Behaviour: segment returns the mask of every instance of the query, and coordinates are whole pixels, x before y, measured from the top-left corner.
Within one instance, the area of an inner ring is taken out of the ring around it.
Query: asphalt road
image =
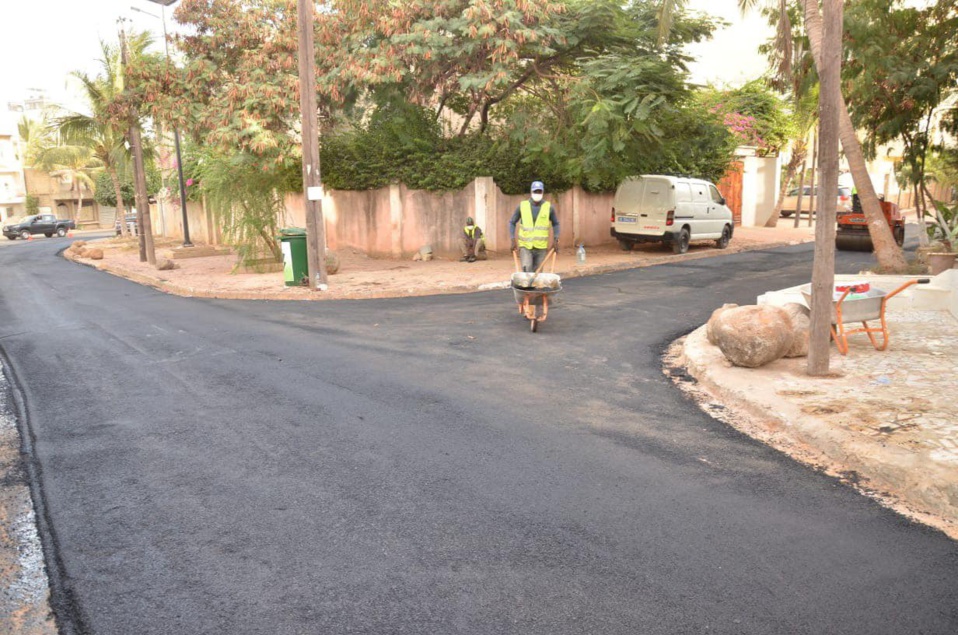
[[[562,302],[535,336],[516,312],[510,291],[428,298],[327,303],[227,302],[172,297],[58,258],[63,241],[39,240],[0,248],[0,344],[25,399],[33,456],[39,466],[55,601],[64,632],[106,634],[469,633],[489,634],[830,633],[958,633],[958,545],[936,531],[911,523],[836,481],[793,462],[703,414],[662,376],[660,355],[671,340],[699,325],[723,302],[753,303],[757,293],[809,279],[811,246],[734,255],[566,281]],[[840,255],[840,269],[855,272],[864,257]]]

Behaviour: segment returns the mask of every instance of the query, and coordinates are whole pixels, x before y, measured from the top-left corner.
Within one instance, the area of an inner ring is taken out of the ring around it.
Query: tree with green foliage
[[[860,0],[850,5],[846,13],[847,57],[844,70],[852,118],[858,128],[865,131],[864,148],[871,157],[876,155],[878,146],[900,139],[904,146],[903,158],[910,168],[911,182],[922,194],[917,201],[920,223],[928,211],[926,200],[935,203],[926,183],[927,156],[934,143],[931,134],[934,115],[949,90],[953,91],[958,83],[958,8],[953,1],[939,0],[921,8],[896,0]],[[931,214],[942,220],[933,205]]]
[[[94,174],[103,167],[90,148],[82,145],[70,145],[62,142],[56,145],[42,149],[38,154],[35,165],[44,172],[56,173],[67,177],[71,183],[71,191],[75,192],[77,197],[76,208],[77,219],[82,209],[83,192],[84,186],[91,194],[95,192]]]
[[[531,180],[544,177],[555,191],[579,183],[590,189],[613,189],[622,177],[641,172],[679,172],[719,178],[730,161],[734,142],[718,116],[703,109],[688,85],[684,45],[708,37],[714,25],[707,17],[679,12],[667,39],[659,42],[655,3],[650,0],[451,0],[443,3],[341,0],[328,3],[316,20],[317,66],[324,183],[332,188],[367,189],[402,180],[410,187],[438,190],[459,188],[478,176],[492,174],[506,192],[524,192]],[[174,15],[189,34],[176,39],[184,58],[181,66],[142,64],[137,72],[139,90],[155,118],[168,118],[189,133],[203,160],[187,162],[202,191],[225,215],[269,207],[272,203],[244,199],[250,192],[225,178],[208,178],[228,167],[256,173],[255,183],[279,195],[300,189],[299,158],[295,2],[291,0],[183,0]],[[245,237],[263,236],[261,232],[243,231]]]
[[[129,170],[132,159],[127,145],[128,119],[114,108],[123,91],[123,82],[119,50],[101,41],[101,71],[95,78],[79,71],[72,75],[79,80],[87,108],[87,112],[70,112],[57,118],[54,123],[59,135],[68,143],[88,148],[109,177],[113,192],[112,199],[117,209],[117,215],[121,218],[125,215],[124,206],[126,200],[121,194],[121,175]],[[149,34],[134,34],[127,38],[130,55],[135,58],[144,57],[150,42]],[[125,223],[121,223],[122,234],[128,237],[129,231]]]
[[[100,170],[94,175],[95,199],[100,205],[117,208],[117,216],[122,217],[124,206],[135,207],[135,186],[131,169],[127,169],[119,173],[119,190],[116,189],[113,177],[107,170]],[[149,195],[154,196],[158,194],[162,187],[162,178],[154,160],[145,161],[147,187]],[[119,192],[120,199],[116,198]]]

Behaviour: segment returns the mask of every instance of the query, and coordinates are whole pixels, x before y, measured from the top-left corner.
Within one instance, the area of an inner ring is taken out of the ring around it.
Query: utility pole
[[[298,0],[298,53],[302,126],[302,148],[303,176],[307,225],[307,247],[309,286],[312,291],[325,290],[327,282],[325,227],[322,210],[322,187],[319,150],[317,104],[315,84],[314,17],[314,0]]]
[[[156,261],[144,165],[138,112],[135,106],[132,111],[130,129],[128,135],[133,156],[133,160],[135,191],[135,197],[137,208],[137,221],[139,237],[140,261],[156,266]],[[121,64],[125,87],[125,76],[128,58],[126,35],[121,20],[120,33]]]
[[[840,80],[842,50],[843,8],[842,0],[824,0],[824,30],[820,84],[820,132],[819,136],[821,175],[818,191],[818,221],[815,227],[815,248],[811,290],[810,338],[807,371],[811,376],[825,376],[829,371],[831,316],[833,308],[836,217],[839,157],[839,131],[840,109],[843,105]]]

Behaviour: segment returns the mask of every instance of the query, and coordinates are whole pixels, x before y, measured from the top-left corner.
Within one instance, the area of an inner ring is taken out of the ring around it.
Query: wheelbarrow
[[[840,354],[846,355],[849,349],[847,337],[854,334],[865,333],[876,350],[885,351],[889,344],[889,332],[885,315],[887,303],[891,298],[915,284],[925,284],[929,282],[928,278],[911,280],[887,293],[880,289],[874,289],[867,285],[855,285],[837,286],[833,298],[831,335]],[[811,307],[811,296],[810,285],[803,285],[801,292],[807,304]],[[869,320],[880,320],[880,327],[868,325]],[[847,328],[848,323],[862,323],[860,328]],[[877,334],[881,334],[881,342],[878,341]]]
[[[561,278],[554,271],[557,254],[553,248],[548,254],[535,272],[522,272],[516,252],[512,251],[517,271],[512,274],[511,283],[519,313],[529,320],[531,332],[537,332],[539,324],[547,320],[551,297],[561,291]],[[542,270],[551,257],[552,262],[551,272],[543,274]]]

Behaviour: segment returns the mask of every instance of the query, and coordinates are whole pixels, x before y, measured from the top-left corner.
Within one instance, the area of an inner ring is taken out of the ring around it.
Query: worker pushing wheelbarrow
[[[547,320],[551,296],[561,291],[561,280],[559,275],[554,273],[554,268],[557,255],[556,250],[551,250],[537,272],[522,272],[517,254],[513,252],[517,271],[512,274],[512,286],[519,313],[530,321],[530,328],[532,332],[537,332],[539,324]],[[552,271],[548,273],[540,271],[551,258]]]
[[[509,223],[509,227],[516,270],[512,277],[512,285],[519,312],[529,320],[531,331],[536,332],[539,324],[547,319],[550,297],[562,289],[560,278],[554,271],[557,256],[560,226],[557,211],[549,201],[544,201],[544,183],[535,180],[530,187],[530,198],[521,202],[516,209]],[[551,272],[543,273],[543,269],[551,257]],[[548,249],[550,228],[552,232],[552,250]]]

